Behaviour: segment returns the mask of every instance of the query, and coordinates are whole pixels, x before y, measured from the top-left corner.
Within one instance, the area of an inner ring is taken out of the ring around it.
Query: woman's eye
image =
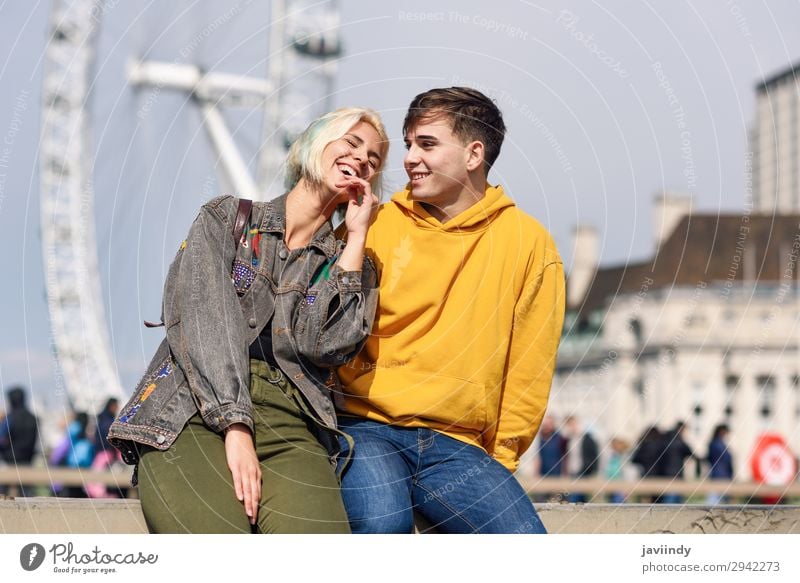
[[[352,147],[357,147],[357,144],[353,140],[346,138],[345,141]]]

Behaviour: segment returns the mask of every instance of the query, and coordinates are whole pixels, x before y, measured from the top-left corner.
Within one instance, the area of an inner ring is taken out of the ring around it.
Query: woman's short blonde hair
[[[343,137],[353,126],[362,121],[371,125],[377,132],[381,140],[381,161],[371,181],[372,188],[376,195],[380,196],[381,186],[381,171],[386,160],[389,144],[388,137],[379,115],[374,110],[366,108],[343,108],[325,114],[312,122],[290,147],[286,163],[285,188],[290,191],[302,177],[314,185],[322,182],[324,171],[322,167],[322,153],[327,145]]]

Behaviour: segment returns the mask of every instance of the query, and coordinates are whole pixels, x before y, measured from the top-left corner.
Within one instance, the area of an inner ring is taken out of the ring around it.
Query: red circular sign
[[[751,468],[753,476],[756,482],[769,485],[785,486],[794,481],[797,473],[797,460],[781,435],[773,433],[766,433],[759,436],[751,458]]]

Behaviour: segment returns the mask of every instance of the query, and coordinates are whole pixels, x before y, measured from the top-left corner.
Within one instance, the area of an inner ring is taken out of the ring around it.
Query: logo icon
[[[24,546],[20,552],[20,563],[23,569],[27,571],[33,571],[40,567],[44,560],[46,553],[44,547],[37,543],[31,543]]]

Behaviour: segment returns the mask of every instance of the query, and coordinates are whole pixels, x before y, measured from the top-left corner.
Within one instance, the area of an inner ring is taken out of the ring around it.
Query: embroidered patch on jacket
[[[163,378],[171,374],[172,370],[172,362],[169,358],[159,369],[154,377],[157,379]]]
[[[328,281],[330,278],[330,272],[333,266],[339,258],[338,253],[332,257],[324,264],[320,266],[314,275],[311,279],[309,286],[313,286],[322,281]]]
[[[250,266],[239,260],[235,260],[233,265],[231,278],[237,294],[241,295],[245,293],[252,284],[255,278],[255,271]]]
[[[139,400],[140,403],[145,401],[152,393],[156,388],[156,384],[154,383],[150,383],[145,390]]]
[[[258,266],[260,259],[259,254],[259,250],[261,235],[257,224],[253,224],[250,229],[249,234],[252,239],[252,243],[253,255],[251,261],[252,265],[254,268]]]
[[[174,369],[174,365],[171,357],[167,357],[163,363],[157,369],[155,373],[151,375],[150,381],[139,397],[135,405],[126,413],[119,418],[119,423],[126,423],[135,416],[144,401],[146,401],[157,388],[156,380],[162,379],[170,375]]]
[[[141,407],[142,404],[138,403],[130,409],[127,413],[119,418],[119,423],[127,423],[138,411]]]

